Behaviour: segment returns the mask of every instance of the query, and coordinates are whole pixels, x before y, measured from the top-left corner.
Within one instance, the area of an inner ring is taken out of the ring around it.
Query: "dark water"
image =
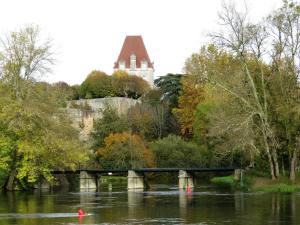
[[[246,225],[280,225],[285,224],[289,225],[300,224],[300,193],[290,194],[237,193],[223,192],[218,192],[210,188],[196,188],[192,194],[178,191],[175,186],[158,185],[151,188],[150,191],[138,192],[127,192],[126,188],[105,188],[98,193],[61,192],[45,192],[23,193],[20,192],[0,194],[0,225],[17,225],[21,224],[42,225],[103,224],[190,224],[213,225],[219,224],[230,225],[235,225],[239,224]],[[83,218],[78,218],[76,213],[78,207],[82,207],[89,214]]]

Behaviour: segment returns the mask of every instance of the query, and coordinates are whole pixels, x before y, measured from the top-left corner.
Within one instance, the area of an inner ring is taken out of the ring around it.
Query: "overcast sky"
[[[221,0],[0,0],[0,30],[1,34],[14,30],[28,24],[35,24],[40,26],[42,34],[52,38],[57,61],[53,68],[53,73],[47,76],[46,80],[50,82],[64,81],[70,84],[80,84],[91,70],[101,70],[109,74],[113,72],[113,66],[116,61],[126,35],[142,35],[150,58],[154,63],[156,77],[170,73],[181,73],[185,61],[193,52],[197,52],[207,40],[206,36],[208,32],[218,28],[217,21],[217,14],[221,7]],[[258,20],[281,5],[282,0],[248,0],[251,18]],[[236,0],[237,4],[244,1]]]

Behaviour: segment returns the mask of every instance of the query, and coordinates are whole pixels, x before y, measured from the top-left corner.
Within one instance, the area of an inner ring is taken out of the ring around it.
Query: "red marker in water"
[[[78,216],[80,217],[85,216],[85,213],[83,209],[79,208],[78,211]]]
[[[191,194],[189,193],[191,193],[191,189],[190,186],[187,186],[187,193]]]

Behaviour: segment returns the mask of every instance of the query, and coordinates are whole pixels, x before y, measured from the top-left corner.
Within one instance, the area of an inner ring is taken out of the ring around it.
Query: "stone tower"
[[[140,77],[144,79],[149,83],[151,87],[153,87],[154,77],[154,71],[153,62],[151,62],[146,49],[141,35],[137,36],[126,36],[120,53],[117,60],[114,65],[114,70],[122,70],[126,71],[130,75],[135,75]]]

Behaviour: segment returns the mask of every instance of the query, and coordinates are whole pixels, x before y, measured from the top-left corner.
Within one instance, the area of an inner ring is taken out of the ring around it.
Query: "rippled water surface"
[[[21,224],[44,225],[103,224],[191,224],[210,225],[221,224],[236,225],[240,224],[247,225],[280,225],[285,224],[289,225],[300,224],[300,193],[288,194],[239,193],[222,192],[218,192],[213,189],[201,187],[195,190],[190,194],[177,190],[176,186],[156,185],[148,191],[138,192],[127,192],[126,187],[115,190],[111,187],[102,190],[98,193],[84,192],[86,193],[61,191],[59,192],[44,192],[24,193],[20,192],[0,194],[0,225],[17,225]],[[81,207],[89,214],[82,218],[78,218],[76,212],[79,206]]]

